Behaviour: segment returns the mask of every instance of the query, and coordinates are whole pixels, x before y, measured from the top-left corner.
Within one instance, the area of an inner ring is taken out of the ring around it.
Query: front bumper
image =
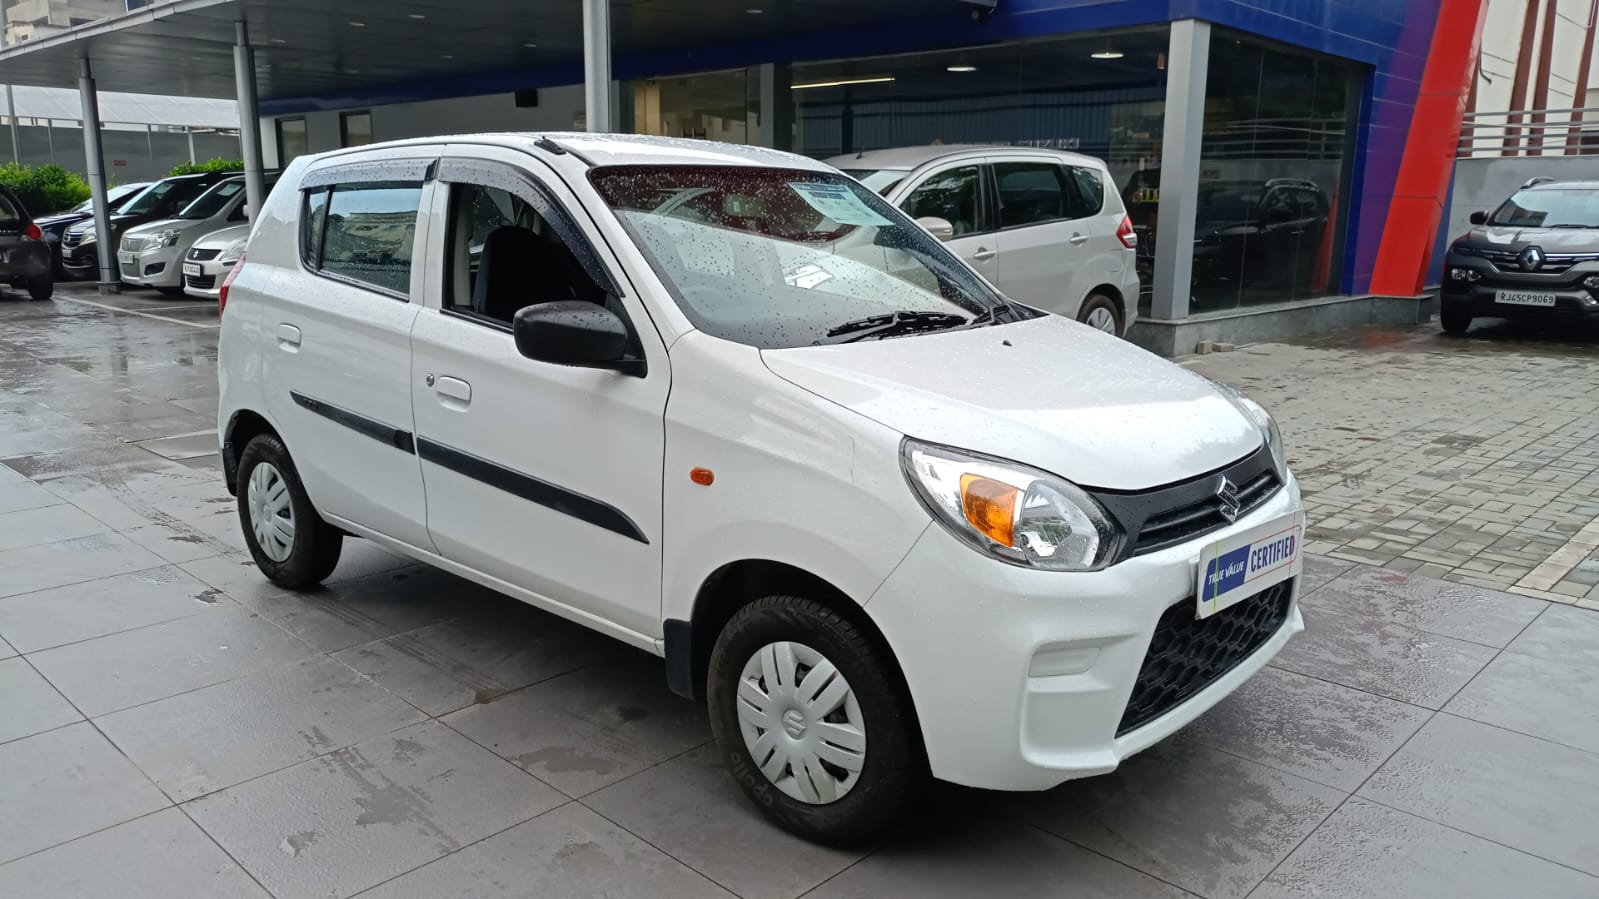
[[[1580,286],[1561,285],[1497,284],[1478,282],[1466,286],[1446,283],[1440,292],[1440,302],[1454,309],[1467,311],[1472,317],[1495,318],[1566,318],[1599,319],[1599,298]],[[1496,301],[1497,291],[1502,289],[1553,295],[1555,301],[1553,306],[1538,306],[1501,303]]]
[[[224,263],[217,259],[206,261],[183,260],[179,265],[179,269],[182,274],[185,294],[193,297],[216,300],[220,298],[220,288],[235,260],[230,260]],[[183,266],[199,266],[198,274],[183,271]]]
[[[1070,779],[1111,772],[1121,761],[1174,733],[1225,697],[1266,664],[1304,625],[1298,608],[1299,570],[1294,570],[1286,619],[1258,649],[1189,698],[1142,725],[1117,734],[1160,617],[1176,603],[1193,603],[1200,546],[1302,510],[1297,483],[1290,477],[1288,485],[1251,514],[1220,532],[1090,573],[1041,572],[1008,565],[977,554],[940,527],[931,527],[865,607],[894,651],[909,686],[933,774],[943,780],[988,789],[1041,791]]]
[[[122,281],[135,285],[155,287],[176,287],[182,284],[180,262],[183,252],[177,246],[156,248],[147,248],[131,253],[119,250],[117,256],[118,273]]]

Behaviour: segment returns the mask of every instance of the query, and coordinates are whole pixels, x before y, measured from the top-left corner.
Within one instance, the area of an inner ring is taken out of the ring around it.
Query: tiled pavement
[[[1436,330],[1376,330],[1297,345],[1269,344],[1189,360],[1190,368],[1241,387],[1277,414],[1307,501],[1310,550],[1345,559],[1599,609],[1599,356],[1599,329],[1553,335],[1492,324],[1480,325],[1463,340],[1443,339]]]
[[[805,845],[765,825],[715,761],[702,712],[667,693],[659,660],[357,541],[325,589],[297,596],[271,588],[241,555],[230,504],[208,460],[185,441],[149,442],[204,431],[214,394],[214,331],[207,310],[124,297],[109,302],[162,317],[114,314],[67,296],[52,304],[0,304],[0,897],[436,897],[671,896],[1474,897],[1599,896],[1599,612],[1319,555],[1309,560],[1303,604],[1309,627],[1268,669],[1195,725],[1111,774],[1031,796],[934,787],[903,826],[868,853]],[[1535,411],[1465,375],[1482,351],[1423,332],[1387,336],[1412,348],[1267,346],[1199,362],[1277,405],[1323,516],[1405,493],[1417,525],[1453,514],[1414,479],[1455,477],[1434,463],[1519,441],[1508,434],[1529,420],[1547,423],[1538,450],[1511,449],[1481,466],[1528,464],[1580,430],[1576,391]],[[1495,375],[1571,374],[1564,347],[1518,339],[1485,351],[1520,358]],[[1350,498],[1376,443],[1418,470],[1408,484]],[[1372,359],[1436,354],[1394,375],[1424,395],[1409,412]],[[1489,521],[1510,533],[1566,523],[1546,504]],[[1573,443],[1522,475],[1575,470],[1582,450]],[[1428,454],[1443,431],[1483,438],[1449,457]],[[1477,399],[1461,404],[1429,379],[1467,383]],[[1485,508],[1470,494],[1441,534]],[[1548,527],[1563,538],[1525,569],[1543,566],[1573,535]],[[1555,587],[1589,570],[1574,559]],[[1345,553],[1357,537],[1317,547]],[[1494,415],[1518,425],[1490,432]],[[1322,403],[1350,414],[1340,426]]]

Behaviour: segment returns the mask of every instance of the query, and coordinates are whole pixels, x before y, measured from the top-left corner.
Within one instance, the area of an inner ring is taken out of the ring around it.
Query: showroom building
[[[599,0],[555,0],[541,4],[213,0],[179,0],[0,53],[0,77],[58,85],[65,68],[47,56],[90,55],[103,88],[128,89],[121,75],[152,72],[163,43],[173,71],[143,89],[231,95],[236,73],[224,67],[248,34],[267,168],[303,153],[401,137],[489,130],[619,130],[761,144],[820,158],[894,146],[981,143],[1051,147],[1091,154],[1107,161],[1139,234],[1143,288],[1134,340],[1163,353],[1189,352],[1201,340],[1243,342],[1367,321],[1418,321],[1432,311],[1422,296],[1443,216],[1465,99],[1475,69],[1485,0],[778,0],[613,2],[607,5],[610,91],[585,91],[585,73],[599,71],[583,25]],[[215,66],[200,49],[210,33]]]

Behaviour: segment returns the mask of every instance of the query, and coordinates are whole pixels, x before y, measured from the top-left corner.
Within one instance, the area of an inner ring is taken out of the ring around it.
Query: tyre
[[[185,296],[182,284],[177,286],[162,286],[157,288],[158,292],[163,296],[169,298],[177,298]]]
[[[1123,317],[1119,304],[1110,297],[1096,293],[1084,300],[1078,312],[1078,321],[1096,329],[1117,336],[1122,335]]]
[[[893,822],[925,774],[925,761],[913,715],[892,659],[876,648],[856,626],[818,602],[793,596],[770,596],[741,608],[716,639],[707,676],[708,705],[715,742],[733,778],[765,815],[786,830],[813,841],[838,846],[859,845]]]
[[[241,455],[237,476],[236,489],[241,527],[249,550],[260,570],[275,584],[292,590],[313,587],[332,573],[340,558],[343,533],[322,520],[312,505],[286,448],[275,435],[263,434],[251,439]]]
[[[41,279],[28,282],[27,290],[31,298],[36,301],[46,301],[52,299],[54,283],[52,279]]]
[[[1453,335],[1464,334],[1469,328],[1473,320],[1471,314],[1445,303],[1440,309],[1440,319],[1443,330],[1447,333]]]

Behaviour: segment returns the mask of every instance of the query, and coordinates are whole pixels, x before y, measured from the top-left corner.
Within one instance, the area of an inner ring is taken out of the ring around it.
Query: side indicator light
[[[691,480],[696,484],[703,486],[709,486],[713,484],[714,480],[714,473],[709,469],[701,467],[696,467],[691,470],[690,475]]]

